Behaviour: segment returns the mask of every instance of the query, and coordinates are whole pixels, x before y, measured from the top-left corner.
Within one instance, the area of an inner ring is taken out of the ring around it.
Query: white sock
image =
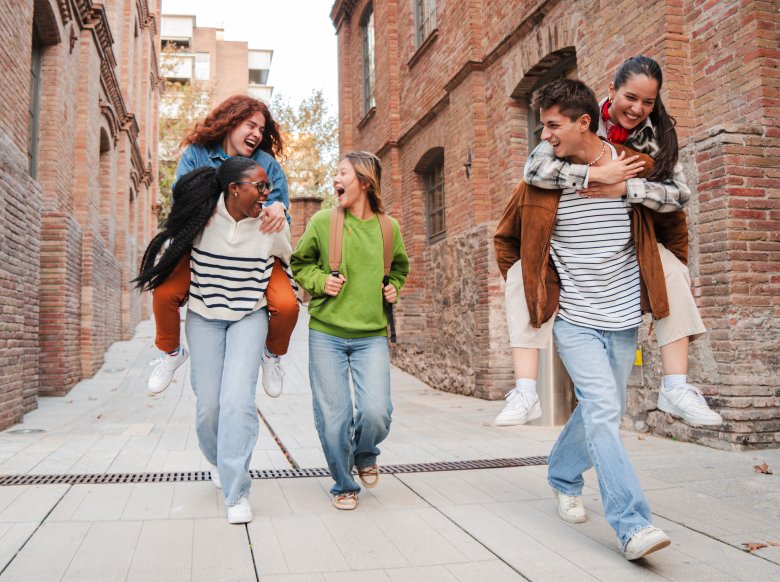
[[[672,392],[683,387],[687,382],[687,375],[683,374],[674,374],[670,375],[665,375],[662,387],[662,390],[666,392]]]
[[[166,355],[173,357],[178,356],[179,352],[180,354],[180,347],[177,347],[176,349],[166,353],[168,354]]]
[[[280,357],[276,355],[269,351],[267,347],[264,346],[263,355],[264,359],[267,361],[271,361],[275,362],[279,361]]]
[[[520,378],[516,380],[516,388],[527,392],[533,395],[533,396],[537,396],[537,381],[529,378]]]

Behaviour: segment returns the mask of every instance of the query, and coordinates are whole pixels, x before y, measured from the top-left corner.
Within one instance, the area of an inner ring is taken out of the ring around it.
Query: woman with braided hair
[[[151,242],[144,254],[139,275],[135,281],[141,289],[155,290],[186,257],[190,270],[189,298],[185,329],[192,356],[191,381],[196,398],[196,431],[201,451],[212,466],[212,479],[216,487],[223,489],[229,523],[247,523],[253,518],[248,498],[251,482],[248,470],[259,427],[255,406],[255,393],[263,347],[268,332],[267,293],[270,271],[275,269],[278,259],[287,266],[292,254],[289,226],[284,222],[282,232],[266,233],[260,229],[270,184],[266,171],[253,159],[237,156],[228,159],[219,167],[203,166],[182,176],[174,185],[172,210],[161,231]],[[292,275],[288,268],[280,272],[292,282]]]
[[[261,230],[266,233],[280,232],[289,221],[285,211],[290,205],[285,175],[275,157],[283,155],[283,143],[277,126],[268,108],[263,102],[244,95],[236,95],[227,99],[215,107],[201,123],[197,123],[181,143],[188,147],[183,153],[176,170],[176,181],[188,172],[203,166],[217,167],[232,156],[242,156],[253,159],[264,169],[268,176],[270,193],[262,213]],[[148,389],[151,394],[158,394],[168,387],[176,369],[187,359],[188,353],[180,344],[180,326],[179,307],[185,303],[190,283],[190,258],[186,253],[164,279],[155,279],[153,304],[156,326],[155,345],[163,352],[148,382]],[[287,353],[290,337],[298,316],[298,302],[289,281],[283,273],[287,265],[279,262],[278,257],[268,287],[269,331],[261,362],[263,388],[270,397],[277,397],[282,393],[283,378],[280,357]]]

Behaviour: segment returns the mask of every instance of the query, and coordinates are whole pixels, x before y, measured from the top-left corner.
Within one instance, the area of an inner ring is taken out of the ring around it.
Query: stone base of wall
[[[504,376],[491,367],[491,359],[495,359],[496,354],[491,353],[491,306],[495,307],[486,283],[495,262],[492,251],[492,225],[481,225],[460,234],[448,236],[447,239],[426,248],[422,262],[426,267],[425,277],[429,281],[425,288],[410,291],[408,296],[402,290],[401,303],[396,307],[397,315],[398,343],[393,346],[392,353],[393,363],[435,388],[448,392],[489,399],[502,396]]]

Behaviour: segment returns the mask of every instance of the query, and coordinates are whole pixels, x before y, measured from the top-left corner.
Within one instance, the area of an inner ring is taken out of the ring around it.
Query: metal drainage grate
[[[0,476],[0,486],[68,484],[110,484],[135,483],[189,482],[210,480],[210,471],[190,471],[188,472],[117,474],[70,474],[48,475],[16,475]],[[382,474],[398,474],[427,472],[501,468],[543,465],[547,464],[547,456],[536,456],[532,457],[477,460],[379,466]],[[293,469],[249,470],[252,479],[271,479],[325,477],[330,475],[326,468],[301,468]]]

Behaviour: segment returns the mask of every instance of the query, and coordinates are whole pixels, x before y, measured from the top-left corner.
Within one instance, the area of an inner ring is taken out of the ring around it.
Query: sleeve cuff
[[[641,179],[631,178],[626,181],[627,198],[630,203],[642,203],[646,198],[646,194],[644,184]]]

